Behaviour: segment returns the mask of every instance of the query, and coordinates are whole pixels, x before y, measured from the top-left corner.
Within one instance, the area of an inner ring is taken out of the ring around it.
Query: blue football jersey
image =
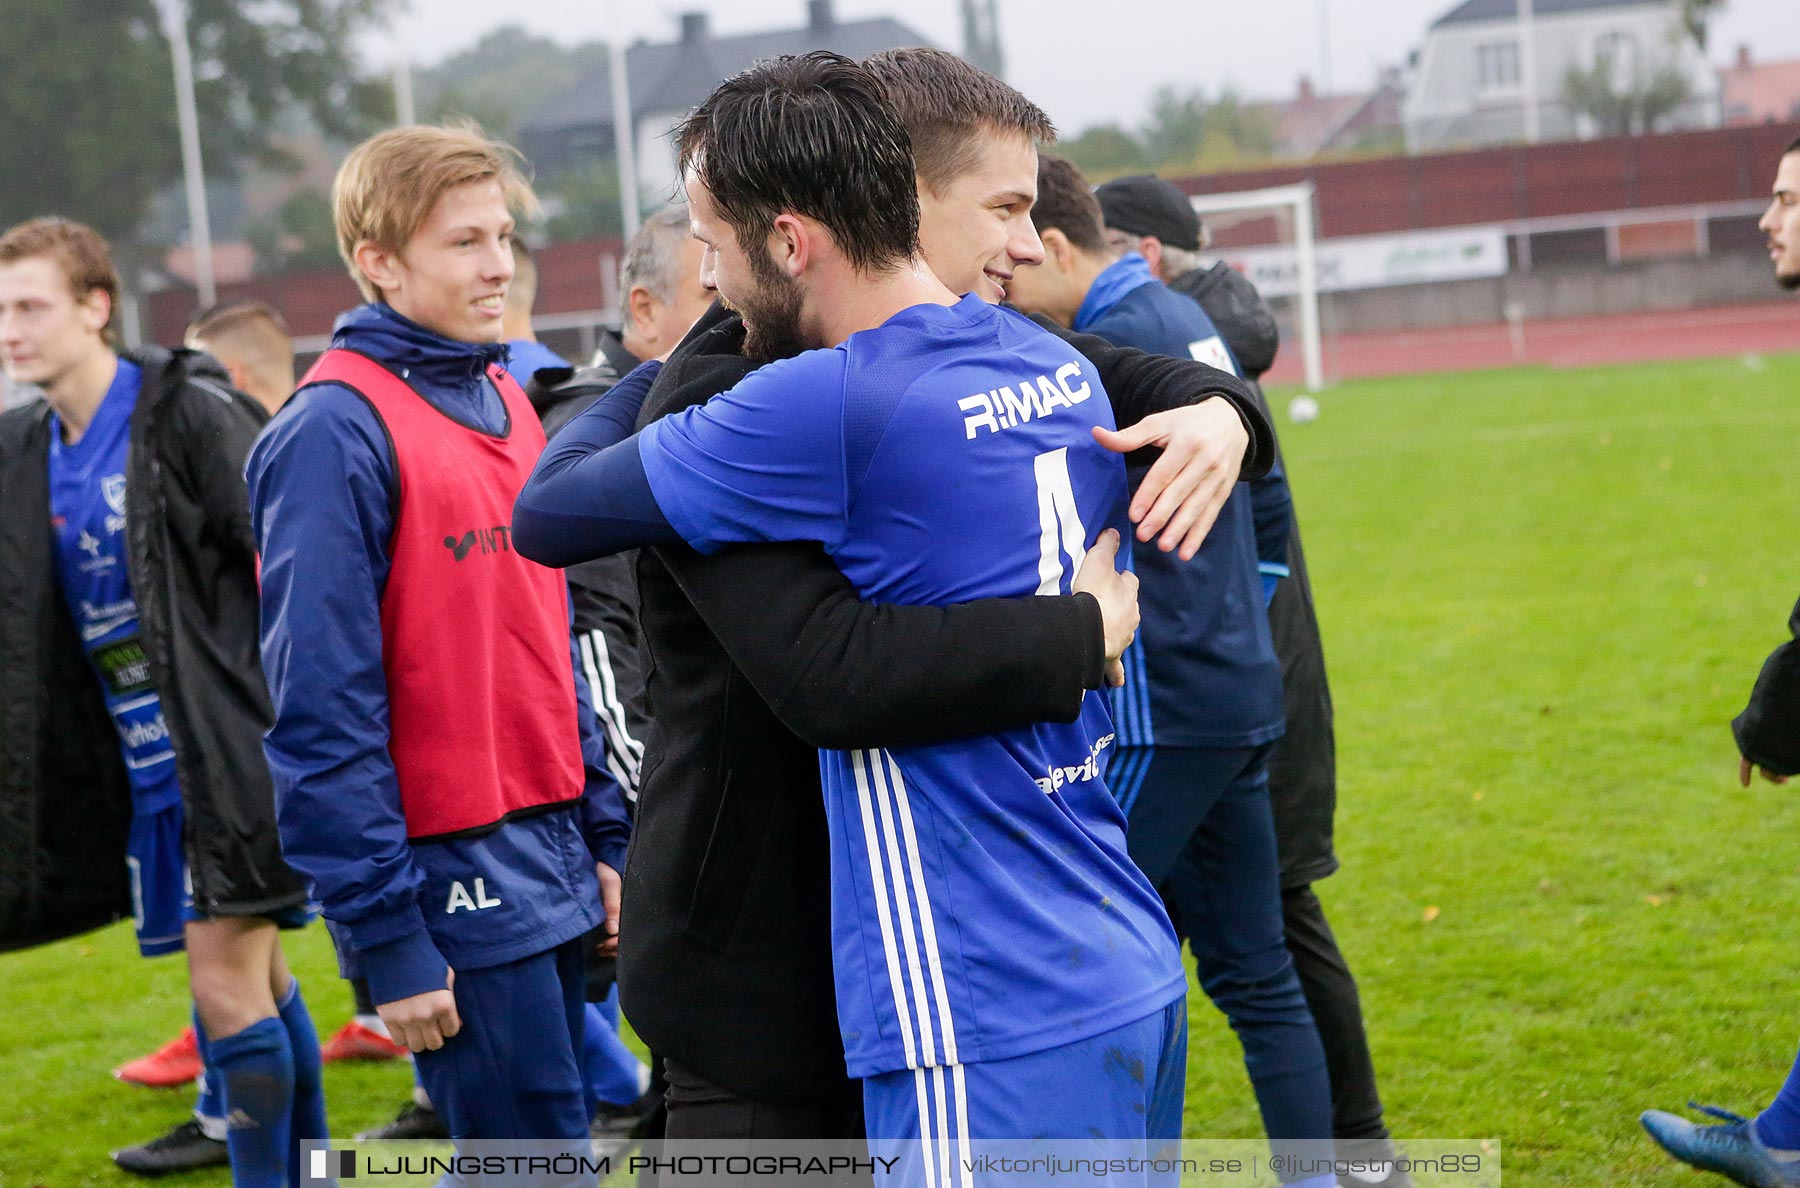
[[[1112,426],[1110,405],[1091,366],[1066,345],[1020,316],[968,296],[954,306],[918,305],[834,347],[764,367],[728,393],[650,425],[639,446],[649,484],[670,524],[702,552],[745,541],[820,540],[867,601],[941,605],[994,596],[1065,593],[1100,529],[1123,526],[1126,485],[1123,462],[1092,439],[1094,425]],[[1159,898],[1126,854],[1125,823],[1103,776],[1116,739],[1105,695],[1090,692],[1078,720],[914,748],[821,752],[832,856],[832,912],[839,1016],[850,1075],[1010,1058],[1087,1038],[1159,1010],[1185,993],[1177,943]]]
[[[1141,627],[1123,662],[1129,679],[1112,693],[1120,746],[1251,747],[1278,738],[1285,730],[1284,689],[1264,604],[1257,549],[1256,492],[1251,483],[1239,482],[1227,500],[1196,556],[1187,562],[1149,542],[1132,542],[1133,567],[1140,579]],[[1142,257],[1129,254],[1097,277],[1075,321],[1076,329],[1155,354],[1193,358],[1238,375],[1238,368],[1210,318],[1194,300],[1155,281]],[[1134,470],[1130,478],[1134,488],[1148,470]],[[1278,469],[1261,482],[1285,482]]]
[[[116,726],[132,793],[134,813],[145,814],[181,804],[173,750],[140,635],[138,610],[128,571],[125,525],[125,478],[130,419],[137,399],[142,370],[127,360],[120,360],[114,379],[82,437],[73,446],[64,444],[61,420],[52,415],[48,464],[51,514],[60,588],[101,686],[103,697]]]

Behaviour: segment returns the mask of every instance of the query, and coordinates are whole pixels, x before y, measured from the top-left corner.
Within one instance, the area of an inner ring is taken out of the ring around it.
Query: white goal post
[[[1209,214],[1266,210],[1288,211],[1293,226],[1297,290],[1296,295],[1305,387],[1316,393],[1323,388],[1323,368],[1319,306],[1318,266],[1314,225],[1315,186],[1310,182],[1250,191],[1190,196],[1195,212],[1203,218]]]

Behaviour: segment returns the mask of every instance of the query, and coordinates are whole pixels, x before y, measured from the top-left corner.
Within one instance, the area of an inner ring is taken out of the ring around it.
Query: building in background
[[[1523,54],[1519,0],[1465,0],[1429,26],[1404,106],[1407,151],[1426,152],[1527,140],[1528,103],[1536,103],[1540,140],[1586,139],[1595,136],[1717,127],[1720,123],[1719,78],[1696,41],[1681,28],[1676,0],[1533,0],[1530,61]],[[1532,94],[1526,95],[1527,75],[1533,79]]]
[[[1749,45],[1739,45],[1733,64],[1720,70],[1721,98],[1724,122],[1729,125],[1757,124],[1800,120],[1800,59],[1764,63],[1753,61]]]
[[[1401,107],[1406,91],[1401,73],[1396,67],[1383,70],[1375,90],[1340,94],[1319,94],[1310,77],[1302,75],[1293,99],[1250,102],[1247,106],[1270,117],[1274,131],[1273,157],[1284,160],[1309,159],[1324,154],[1347,152],[1399,152],[1404,142]]]
[[[639,42],[625,52],[641,195],[648,206],[671,199],[676,183],[673,148],[667,133],[725,79],[764,59],[825,48],[858,59],[883,50],[932,44],[919,34],[890,17],[839,22],[830,0],[807,0],[805,24],[795,28],[721,37],[713,35],[706,12],[681,13],[678,40],[668,43]],[[542,177],[583,168],[614,158],[614,129],[610,66],[600,65],[567,91],[543,103],[521,122],[517,143]]]

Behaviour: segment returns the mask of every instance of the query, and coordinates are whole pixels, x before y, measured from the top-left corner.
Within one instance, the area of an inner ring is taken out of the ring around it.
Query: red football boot
[[[202,1067],[194,1031],[191,1026],[182,1031],[177,1037],[150,1054],[131,1061],[112,1070],[112,1075],[125,1082],[159,1088],[175,1087],[193,1082],[201,1075]]]
[[[347,1060],[381,1061],[399,1059],[409,1055],[409,1049],[353,1019],[347,1023],[321,1047],[321,1060],[326,1063]]]

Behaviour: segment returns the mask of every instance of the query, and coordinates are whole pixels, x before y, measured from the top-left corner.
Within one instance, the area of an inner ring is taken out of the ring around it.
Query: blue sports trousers
[[[1284,1140],[1329,1141],[1332,1137],[1332,1103],[1324,1051],[1285,941],[1277,852],[1267,778],[1267,760],[1273,744],[1247,748],[1120,748],[1108,776],[1128,815],[1128,846],[1132,856],[1163,894],[1179,933],[1187,937],[1202,988],[1237,1033],[1268,1138],[1279,1152]]]

